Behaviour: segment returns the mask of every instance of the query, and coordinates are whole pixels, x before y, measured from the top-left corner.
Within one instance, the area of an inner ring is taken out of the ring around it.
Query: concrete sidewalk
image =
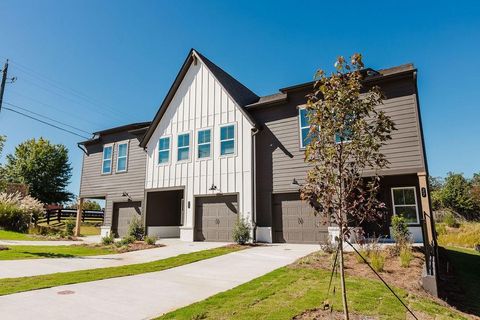
[[[64,286],[9,295],[0,297],[1,320],[14,319],[105,319],[148,319],[204,299],[208,297],[235,287],[283,266],[290,264],[299,258],[318,250],[319,245],[310,245],[276,244],[278,245],[256,247],[241,251],[163,271],[132,276]]]
[[[225,245],[227,243],[207,242],[184,242],[177,239],[163,239],[156,242],[167,245],[163,247],[117,254],[104,255],[70,258],[54,258],[40,259],[18,260],[0,260],[0,278],[8,278],[30,276],[55,273],[98,268],[119,266],[153,261],[167,258],[179,255],[218,247]]]

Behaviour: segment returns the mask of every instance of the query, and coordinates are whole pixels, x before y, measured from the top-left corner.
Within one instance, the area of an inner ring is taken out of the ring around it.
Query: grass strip
[[[248,247],[238,246],[226,246],[222,247],[185,254],[169,258],[146,263],[135,264],[123,266],[84,270],[27,277],[0,279],[0,295],[4,295],[39,289],[47,288],[64,285],[73,284],[119,277],[129,276],[146,273],[160,271],[184,265],[238,251]]]
[[[329,276],[329,272],[325,270],[297,267],[283,267],[247,283],[204,300],[166,314],[157,319],[248,319],[262,319],[289,320],[305,311],[321,307],[327,291]],[[381,319],[400,320],[406,319],[406,313],[404,308],[380,281],[354,277],[346,277],[347,295],[350,311],[365,316],[377,316]],[[404,300],[412,306],[415,312],[422,312],[438,319],[466,319],[456,312],[440,305],[428,299],[408,295],[406,291],[396,288],[394,289]],[[341,295],[336,284],[337,293],[329,297],[329,301],[335,310],[342,311]]]
[[[99,247],[76,245],[52,246],[35,246],[15,245],[13,246],[7,246],[9,250],[0,250],[0,260],[15,260],[30,259],[53,258],[71,258],[81,256],[87,256],[111,254],[116,252],[113,248],[103,247]]]

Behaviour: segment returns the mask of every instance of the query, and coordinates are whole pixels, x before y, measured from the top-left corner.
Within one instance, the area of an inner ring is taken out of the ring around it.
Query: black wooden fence
[[[44,215],[39,218],[38,223],[45,223],[49,225],[51,222],[60,223],[65,220],[71,218],[75,218],[77,214],[77,209],[52,209],[45,211]],[[104,217],[104,210],[83,210],[82,217],[82,222],[103,223]]]

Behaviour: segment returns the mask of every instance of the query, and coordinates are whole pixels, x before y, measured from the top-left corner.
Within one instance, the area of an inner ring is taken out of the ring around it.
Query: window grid
[[[299,108],[299,117],[300,137],[300,147],[303,148],[307,148],[305,147],[309,144],[310,138],[308,137],[309,129],[310,131],[310,126],[308,122],[307,111],[305,108],[301,108],[300,110]]]
[[[407,221],[408,224],[416,224],[420,223],[419,220],[419,214],[418,210],[416,192],[416,188],[414,187],[399,187],[397,188],[392,188],[392,200],[394,215],[398,215],[397,214],[401,215],[401,213],[398,213],[398,209],[407,208],[414,208],[415,210],[415,220],[412,219],[408,217],[405,217]],[[407,198],[405,194],[406,190],[413,190],[413,202],[411,203],[407,203]],[[399,192],[397,191],[402,191],[402,197],[403,203],[396,203],[395,194],[395,192]]]
[[[197,158],[201,159],[210,158],[211,154],[211,129],[203,129],[198,131],[197,135],[198,139],[198,145]]]
[[[118,144],[117,151],[117,161],[116,172],[126,172],[127,170],[128,150],[128,143],[124,143]]]
[[[220,128],[220,155],[222,156],[226,156],[235,154],[235,125],[231,124],[233,125],[227,125]]]
[[[102,165],[102,174],[110,174],[112,171],[112,165],[113,147],[111,146],[104,146],[103,150]]]
[[[170,137],[163,137],[159,139],[158,165],[159,164],[165,164],[169,162],[170,156]]]
[[[184,161],[189,160],[190,137],[190,136],[189,132],[188,133],[180,134],[178,135],[177,144],[177,161]]]

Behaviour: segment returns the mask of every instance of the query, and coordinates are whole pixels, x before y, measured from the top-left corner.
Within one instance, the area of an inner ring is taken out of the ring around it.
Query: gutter
[[[252,166],[251,174],[252,178],[252,217],[253,233],[253,237],[252,237],[254,244],[256,241],[256,237],[257,223],[256,225],[257,218],[256,205],[257,201],[256,199],[257,195],[256,188],[256,136],[260,131],[260,129],[256,127],[255,126],[252,130]]]
[[[88,151],[87,151],[82,143],[77,143],[77,147],[81,150],[82,150],[83,153],[88,156],[89,155]]]

